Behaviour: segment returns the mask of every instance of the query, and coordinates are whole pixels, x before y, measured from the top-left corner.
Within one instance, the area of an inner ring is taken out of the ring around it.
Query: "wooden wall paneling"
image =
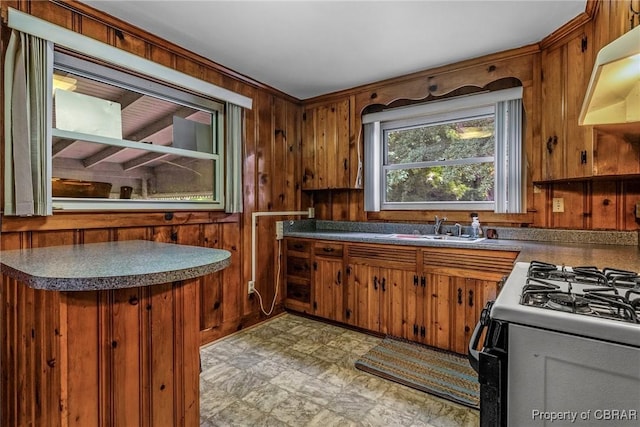
[[[174,369],[177,379],[176,383],[181,386],[176,388],[175,393],[182,400],[178,413],[184,415],[176,420],[176,425],[183,427],[200,425],[199,396],[199,377],[200,357],[199,349],[200,343],[199,324],[200,312],[198,304],[192,304],[198,297],[198,289],[200,285],[198,279],[183,281],[174,294],[174,299],[176,306],[176,311],[181,313],[180,318],[176,318],[175,330],[183,330],[182,342],[178,352],[181,356],[176,362]]]
[[[550,221],[550,201],[551,187],[549,186],[534,185],[529,193],[533,196],[533,200],[532,205],[527,206],[533,206],[532,216],[533,220],[531,226],[544,228],[549,227]]]
[[[61,384],[61,370],[59,366],[61,362],[61,350],[60,341],[61,331],[60,310],[47,308],[59,306],[60,295],[55,292],[37,291],[35,310],[37,321],[37,327],[38,347],[41,349],[35,370],[38,390],[41,390],[40,397],[40,404],[37,410],[36,424],[40,423],[44,425],[48,421],[49,415],[59,409],[60,404],[59,391],[56,385]]]
[[[142,39],[132,34],[122,30],[110,27],[108,30],[109,39],[114,41],[113,45],[116,47],[134,54],[144,58],[146,58],[148,50],[146,42]]]
[[[103,42],[108,43],[110,32],[112,37],[114,36],[113,29],[110,29],[104,25],[104,23],[99,22],[87,16],[83,16],[75,13],[73,15],[73,30],[93,39]]]
[[[49,231],[32,233],[32,247],[42,247],[75,244],[79,242],[79,233],[72,230],[65,230],[63,231]]]
[[[6,250],[10,250],[19,249],[30,247],[30,243],[28,238],[30,238],[30,233],[20,233],[15,232],[11,233],[0,233],[0,251]]]
[[[273,136],[271,140],[271,155],[272,163],[270,166],[272,179],[271,184],[273,197],[272,202],[272,208],[277,211],[284,210],[287,203],[287,163],[288,157],[286,128],[287,130],[287,106],[284,100],[274,97],[272,110],[273,118]]]
[[[176,59],[176,55],[168,50],[162,47],[155,45],[151,44],[148,48],[148,52],[145,56],[150,60],[154,62],[171,68],[175,68]]]
[[[87,230],[82,230],[82,243],[95,243],[113,241],[113,230],[107,229],[89,229]]]
[[[117,241],[133,240],[150,240],[153,234],[153,230],[149,227],[132,227],[128,228],[119,228],[115,229],[115,235]]]
[[[350,196],[351,191],[347,190],[332,190],[331,213],[331,219],[335,221],[345,221],[349,219],[348,212]]]
[[[223,272],[219,271],[202,277],[200,280],[200,308],[201,312],[200,327],[201,331],[207,329],[219,327],[222,321],[223,306],[222,301],[223,296],[222,291],[222,278]],[[208,224],[203,226],[204,246],[214,248],[221,248],[221,243],[220,233],[222,226],[217,224]]]
[[[19,4],[19,10],[33,15],[68,29],[72,28],[73,14],[69,9],[62,8],[50,1],[28,1]]]
[[[140,358],[141,347],[147,343],[143,341],[147,338],[141,335],[140,325],[141,321],[139,304],[141,297],[139,288],[131,288],[110,291],[111,295],[111,377],[113,393],[110,397],[113,416],[112,421],[115,425],[124,425],[128,423],[143,424],[142,416],[140,396],[141,384],[140,375],[143,371]]]
[[[591,185],[591,193],[588,199],[591,203],[591,215],[590,220],[591,224],[590,229],[617,230],[622,229],[621,225],[624,220],[623,214],[620,216],[618,207],[623,205],[623,201],[620,196],[620,182],[600,181],[594,181]]]
[[[284,183],[283,190],[285,195],[283,208],[286,210],[299,210],[302,206],[300,200],[301,177],[302,175],[300,165],[300,146],[301,142],[298,122],[300,119],[300,107],[290,102],[285,102],[286,109],[283,142],[285,164],[284,175]]]
[[[99,333],[109,332],[99,328],[99,295],[96,291],[76,293],[72,298],[67,298],[68,293],[59,293],[64,311],[60,316],[64,319],[61,323],[65,329],[62,334],[64,345],[61,352],[64,357],[61,370],[69,373],[69,378],[63,384],[63,406],[68,410],[68,422],[70,426],[100,425],[100,411],[105,410],[106,403],[103,399],[96,384],[100,384],[101,380],[100,374],[101,364],[105,362],[104,351],[109,348],[108,337]],[[47,311],[53,311],[56,305],[51,305]]]
[[[640,179],[634,179],[636,180],[623,181],[622,184],[623,192],[622,201],[619,205],[619,210],[623,216],[623,223],[622,230],[636,230],[640,231],[640,219],[636,219],[636,204],[640,202]]]
[[[149,311],[150,321],[150,377],[151,411],[152,417],[151,426],[173,423],[175,419],[173,374],[175,367],[175,349],[172,345],[172,337],[175,332],[174,323],[174,302],[172,296],[174,285],[170,283],[168,284],[156,285],[150,288],[149,298],[146,304],[151,307]]]
[[[587,210],[587,198],[586,183],[582,182],[570,182],[566,183],[560,183],[554,184],[551,198],[564,198],[564,212],[560,213],[556,212],[551,212],[551,222],[549,226],[553,228],[582,229],[587,229],[587,217],[589,212]]]
[[[255,98],[253,110],[245,110],[245,122],[246,134],[244,152],[243,179],[243,201],[244,209],[243,222],[242,247],[247,249],[245,250],[247,262],[243,263],[242,268],[242,283],[246,283],[251,277],[251,248],[252,212],[258,210],[258,196],[257,191],[258,175],[257,171],[258,163],[258,131],[260,122],[258,112],[260,106],[258,98]],[[243,315],[251,311],[251,303],[248,298],[243,296],[241,306],[241,314]]]
[[[222,282],[220,283],[221,303],[220,305],[222,312],[221,316],[222,322],[233,325],[237,323],[241,315],[242,302],[246,297],[246,292],[247,280],[244,280],[242,273],[243,266],[247,264],[250,266],[250,262],[243,261],[248,258],[245,254],[250,254],[250,246],[241,247],[241,234],[243,228],[238,229],[239,225],[227,223],[221,225],[221,243],[220,248],[225,249],[231,252],[231,265],[221,272]]]

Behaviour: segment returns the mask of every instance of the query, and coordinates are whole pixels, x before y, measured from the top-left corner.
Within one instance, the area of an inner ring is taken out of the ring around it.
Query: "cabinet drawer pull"
[[[419,329],[417,324],[414,324],[413,327],[413,333],[416,337],[417,336],[419,332],[418,328]]]
[[[334,248],[328,247],[324,247],[323,250],[325,252],[330,253],[334,251]]]
[[[474,305],[473,290],[469,290],[469,300],[468,304],[471,308]]]
[[[427,277],[423,276],[421,278],[421,287],[425,288],[426,286],[426,278]]]
[[[347,159],[344,159],[344,170],[347,170],[348,168],[348,163]]]
[[[381,283],[382,291],[385,292],[386,290],[386,278],[383,277]]]
[[[414,275],[414,286],[418,286],[418,276],[416,275]]]
[[[297,243],[298,244],[293,244],[293,248],[298,250],[302,250],[304,247],[304,245]]]
[[[374,290],[377,290],[378,288],[378,280],[377,276],[374,276],[374,281],[373,279],[374,286]]]
[[[340,285],[341,283],[341,271],[338,271],[337,274],[337,284]]]
[[[457,293],[458,304],[461,305],[462,305],[462,289],[460,288],[458,288]]]
[[[345,315],[347,319],[350,319],[351,315],[351,311],[350,309],[346,309]]]
[[[426,337],[426,329],[423,325],[420,329],[420,333],[421,337]]]

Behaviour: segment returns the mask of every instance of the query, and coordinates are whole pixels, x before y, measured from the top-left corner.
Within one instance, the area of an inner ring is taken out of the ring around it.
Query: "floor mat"
[[[476,373],[471,367],[465,357],[418,344],[387,337],[379,344],[358,360],[355,365],[359,369],[389,380],[474,408],[479,408],[479,386]]]

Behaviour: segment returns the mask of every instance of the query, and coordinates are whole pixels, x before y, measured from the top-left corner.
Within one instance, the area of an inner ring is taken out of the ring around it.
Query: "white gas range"
[[[534,261],[530,263],[517,263],[496,300],[485,308],[481,321],[476,327],[470,345],[470,360],[478,372],[481,385],[481,426],[640,426],[640,277],[638,273],[614,269],[598,269],[594,267],[563,267]],[[482,351],[475,350],[484,329],[486,334]]]

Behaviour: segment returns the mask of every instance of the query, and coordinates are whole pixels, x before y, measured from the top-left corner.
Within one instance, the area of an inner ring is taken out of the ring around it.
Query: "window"
[[[411,209],[492,210],[499,212],[522,212],[522,204],[521,111],[521,88],[475,95],[384,111],[363,116],[365,131],[365,208],[370,211]]]
[[[222,208],[224,200],[223,125],[224,104],[56,51],[54,58],[53,89],[52,172],[53,209],[101,208],[160,208],[164,205],[215,208]]]
[[[54,209],[89,210],[133,209],[223,209],[227,212],[242,212],[242,146],[244,109],[252,109],[251,98],[215,85],[8,7],[8,25],[12,30],[5,57],[9,72],[4,73],[5,100],[5,125],[4,215],[51,215]]]

